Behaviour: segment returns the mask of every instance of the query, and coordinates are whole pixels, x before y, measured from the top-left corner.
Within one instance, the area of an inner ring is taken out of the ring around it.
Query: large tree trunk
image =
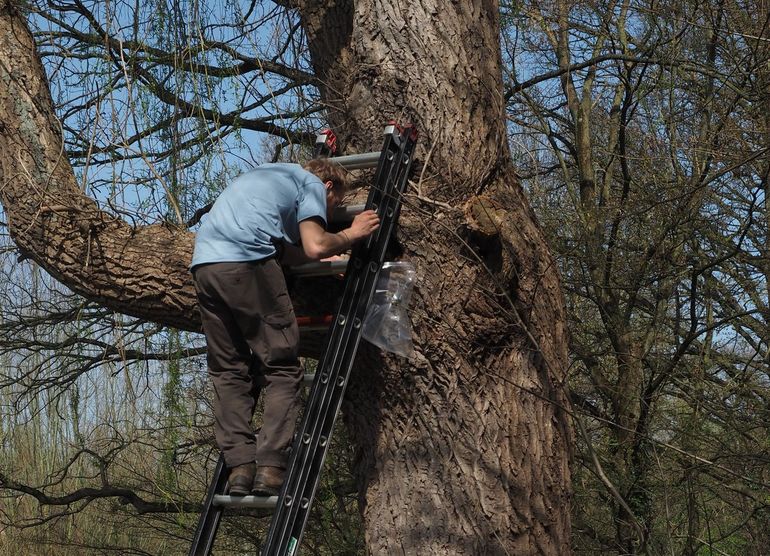
[[[499,47],[498,4],[492,1],[452,2],[433,0],[398,2],[367,0],[329,3],[303,2],[300,8],[316,72],[323,83],[331,121],[351,150],[367,150],[382,124],[383,116],[415,121],[422,133],[420,157],[423,179],[408,196],[399,231],[405,258],[416,261],[419,275],[414,321],[418,354],[417,361],[388,360],[383,371],[371,365],[361,365],[349,399],[348,423],[363,452],[358,471],[366,487],[364,500],[368,548],[375,554],[563,554],[569,552],[569,437],[563,385],[566,367],[565,317],[556,269],[514,175],[507,145]]]
[[[472,2],[342,0],[298,3],[330,118],[349,152],[373,149],[385,118],[415,121],[421,132],[421,179],[406,201],[399,238],[404,256],[417,264],[419,277],[413,315],[417,356],[411,363],[401,359],[375,360],[372,352],[358,369],[350,391],[347,420],[362,455],[359,464],[368,548],[374,554],[568,554],[570,522],[569,428],[565,394],[566,356],[565,316],[556,267],[514,175],[507,145],[499,47],[497,2],[476,0]],[[81,194],[68,163],[61,156],[61,139],[41,66],[34,55],[31,37],[7,0],[0,0],[0,197],[9,216],[11,232],[20,249],[77,292],[125,312],[191,329],[197,320],[186,270],[192,240],[189,233],[161,226],[137,229],[99,211],[97,206]]]

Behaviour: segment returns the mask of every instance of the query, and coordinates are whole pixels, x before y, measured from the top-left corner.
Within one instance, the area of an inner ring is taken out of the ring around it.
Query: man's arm
[[[342,253],[347,250],[357,241],[367,237],[379,227],[379,218],[374,210],[368,210],[356,215],[350,227],[337,233],[329,233],[323,227],[319,219],[313,218],[300,222],[299,228],[302,244],[302,251],[308,260],[318,260]],[[296,253],[285,253],[293,257]]]

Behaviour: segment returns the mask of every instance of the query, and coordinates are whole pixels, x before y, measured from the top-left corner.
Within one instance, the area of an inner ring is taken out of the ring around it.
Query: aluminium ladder
[[[345,272],[344,285],[337,312],[330,325],[315,375],[306,375],[306,382],[312,378],[312,385],[301,423],[297,428],[284,484],[278,497],[248,496],[233,497],[227,494],[227,470],[222,453],[218,460],[189,554],[193,556],[205,556],[210,553],[223,512],[227,508],[275,509],[267,538],[262,549],[262,556],[295,556],[299,547],[319,480],[334,423],[340,408],[360,340],[363,320],[374,293],[387,247],[399,217],[402,199],[410,172],[417,133],[412,125],[402,128],[392,123],[385,128],[382,151],[332,158],[346,169],[378,168],[365,206],[341,208],[337,216],[349,217],[365,209],[374,209],[380,217],[380,226],[371,236],[353,247],[349,261],[322,262],[292,267],[292,274],[302,276],[317,276]],[[334,149],[335,138],[329,131],[318,136],[315,156]]]

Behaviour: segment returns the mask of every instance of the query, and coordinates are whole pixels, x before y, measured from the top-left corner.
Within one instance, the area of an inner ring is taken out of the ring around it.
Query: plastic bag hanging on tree
[[[362,331],[362,337],[373,344],[387,351],[406,357],[411,357],[415,354],[412,339],[412,329],[408,314],[408,307],[416,276],[416,271],[410,261],[384,262],[373,298],[365,316]]]

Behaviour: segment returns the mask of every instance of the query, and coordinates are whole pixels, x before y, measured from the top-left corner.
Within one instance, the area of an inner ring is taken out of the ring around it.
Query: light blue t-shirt
[[[266,258],[276,253],[276,243],[287,242],[295,245],[300,241],[299,222],[318,216],[326,226],[326,191],[320,179],[297,164],[281,163],[268,163],[241,175],[231,182],[219,196],[197,232],[191,268],[203,263],[253,261]]]

